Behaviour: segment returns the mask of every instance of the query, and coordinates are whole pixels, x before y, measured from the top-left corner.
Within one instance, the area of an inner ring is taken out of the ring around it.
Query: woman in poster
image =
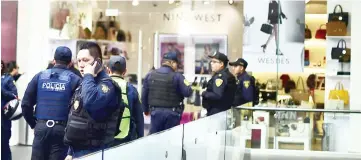
[[[267,46],[272,38],[275,36],[275,41],[277,46],[280,46],[278,45],[279,41],[279,35],[278,33],[279,25],[282,24],[282,19],[287,19],[286,15],[282,12],[282,10],[281,5],[279,0],[270,0],[269,4],[268,15],[268,23],[270,23],[273,27],[273,31],[270,35],[266,43],[261,46],[263,49],[263,51],[264,53],[267,47]],[[280,49],[278,47],[278,53],[276,48],[276,54],[281,55],[283,55]]]

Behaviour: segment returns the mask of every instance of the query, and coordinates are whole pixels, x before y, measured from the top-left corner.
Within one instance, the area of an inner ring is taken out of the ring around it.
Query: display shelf
[[[341,39],[351,39],[351,36],[326,36],[327,39],[338,39],[336,40]]]
[[[310,47],[314,47],[325,48],[327,43],[326,44],[326,40],[320,39],[305,39],[305,44],[306,48],[310,46]]]
[[[304,70],[305,73],[325,73],[326,71],[326,69],[321,67],[305,67]]]
[[[350,75],[326,75],[326,77],[331,78],[339,78],[346,79],[350,79]]]

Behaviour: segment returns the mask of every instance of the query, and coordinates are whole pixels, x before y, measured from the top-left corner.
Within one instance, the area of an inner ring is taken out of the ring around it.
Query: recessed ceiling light
[[[228,2],[230,5],[234,4],[234,0],[228,0]]]
[[[132,3],[133,6],[138,6],[139,5],[139,1],[137,0],[133,0]]]

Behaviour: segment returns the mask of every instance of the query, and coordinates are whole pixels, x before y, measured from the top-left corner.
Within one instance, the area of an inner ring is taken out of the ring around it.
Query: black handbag
[[[269,100],[275,100],[273,101],[277,100],[277,91],[260,91],[261,95],[262,101],[265,102]]]
[[[347,54],[350,55],[351,53],[351,52],[350,48],[347,48],[346,45],[346,41],[343,39],[339,40],[339,41],[337,45],[337,47],[333,47],[331,51],[331,58],[334,59],[340,59],[340,58],[343,54]],[[340,43],[342,43],[341,45],[340,47]]]
[[[273,26],[267,23],[266,23],[262,24],[262,25],[260,30],[265,33],[268,34],[272,34],[273,30]]]
[[[347,12],[343,12],[342,6],[340,5],[336,5],[334,8],[334,9],[333,13],[330,13],[328,17],[328,22],[335,21],[341,21],[345,23],[347,28],[348,24],[349,18],[349,13]],[[340,8],[340,12],[337,12],[336,14],[336,10],[338,6]]]

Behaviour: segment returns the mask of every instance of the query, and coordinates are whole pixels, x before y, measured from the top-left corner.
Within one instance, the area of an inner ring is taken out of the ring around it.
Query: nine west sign
[[[205,13],[196,13],[190,12],[192,13],[186,13],[188,14],[182,13],[164,13],[163,16],[163,21],[195,21],[212,23],[216,23],[221,21],[222,15],[223,14],[216,14],[218,13],[213,14]]]

